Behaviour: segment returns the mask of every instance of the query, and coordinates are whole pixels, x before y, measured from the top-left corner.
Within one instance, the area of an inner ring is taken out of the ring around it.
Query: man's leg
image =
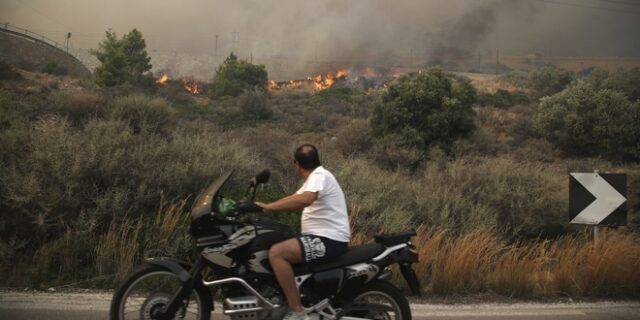
[[[269,251],[269,260],[278,282],[284,293],[290,310],[297,312],[303,311],[298,291],[295,283],[294,274],[291,264],[294,264],[302,262],[302,252],[298,240],[294,238],[278,243],[272,246]]]

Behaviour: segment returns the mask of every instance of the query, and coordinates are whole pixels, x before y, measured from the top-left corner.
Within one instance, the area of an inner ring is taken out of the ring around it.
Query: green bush
[[[211,97],[216,98],[227,96],[236,97],[240,95],[246,90],[256,88],[260,90],[266,90],[267,80],[267,73],[264,65],[254,65],[244,60],[240,60],[233,54],[226,58],[223,64],[219,66],[208,91]]]
[[[529,102],[529,98],[525,94],[518,92],[511,92],[502,89],[498,89],[495,93],[486,93],[478,95],[478,103],[482,106],[491,106],[499,108],[506,108],[521,104],[525,104]]]
[[[528,84],[535,98],[539,98],[547,96],[550,96],[563,90],[567,87],[574,81],[575,75],[570,71],[556,68],[552,66],[548,66],[537,70],[536,70],[530,74]]]
[[[254,120],[265,120],[270,118],[273,116],[273,112],[270,106],[269,101],[268,95],[265,91],[254,88],[244,92],[238,99],[238,103],[243,114],[247,119]]]
[[[95,93],[89,93],[80,92],[76,93],[62,93],[54,96],[52,106],[49,110],[57,114],[65,116],[73,124],[77,126],[82,126],[89,118],[100,118],[104,116],[107,102],[106,102],[104,97]]]
[[[587,83],[580,83],[556,95],[542,99],[535,115],[535,124],[540,134],[559,148],[568,155],[581,156],[601,156],[611,159],[627,159],[640,157],[640,108],[640,103],[631,103],[623,93],[618,92],[607,89],[597,89]]]
[[[66,75],[68,74],[68,70],[66,67],[58,65],[55,61],[51,60],[42,68],[42,72],[44,73],[56,75]]]
[[[398,80],[390,85],[387,92],[383,95],[382,104],[375,108],[372,123],[374,135],[379,138],[389,135],[394,135],[399,138],[394,138],[401,147],[416,147],[420,150],[426,150],[433,146],[438,146],[447,151],[456,139],[467,136],[474,131],[474,112],[471,105],[475,102],[475,90],[468,81],[460,81],[454,82],[440,70],[433,69],[422,73],[401,76]]]
[[[133,94],[128,96],[122,97],[115,99],[107,110],[106,116],[110,119],[127,123],[134,133],[139,133],[142,131],[147,131],[159,133],[162,132],[167,132],[175,120],[174,117],[175,112],[167,101],[161,98],[154,98],[140,94]]]
[[[640,68],[636,67],[631,69],[621,69],[614,72],[610,72],[603,70],[597,69],[593,71],[587,76],[583,80],[597,89],[610,89],[624,93],[632,102],[640,100]]]

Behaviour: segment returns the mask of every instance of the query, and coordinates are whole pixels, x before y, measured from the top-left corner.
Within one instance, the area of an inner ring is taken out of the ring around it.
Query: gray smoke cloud
[[[562,0],[549,2],[530,0],[364,0],[360,1],[334,0],[303,1],[297,0],[254,0],[238,1],[204,0],[171,1],[165,0],[122,0],[100,1],[74,0],[59,1],[47,0],[0,0],[0,21],[27,28],[63,42],[63,35],[72,31],[71,45],[81,53],[84,49],[95,48],[108,28],[122,34],[136,27],[144,34],[155,71],[168,71],[178,75],[193,75],[200,78],[211,78],[216,65],[231,51],[237,52],[242,58],[265,64],[273,78],[295,78],[341,66],[359,65],[394,66],[421,64],[443,52],[490,53],[497,49],[508,55],[539,53],[582,55],[640,55],[640,41],[636,31],[640,29],[640,6],[595,0],[576,1]]]

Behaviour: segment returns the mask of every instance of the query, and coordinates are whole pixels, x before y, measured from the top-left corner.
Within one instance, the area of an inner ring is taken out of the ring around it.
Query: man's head
[[[297,148],[294,154],[294,160],[298,173],[301,174],[300,170],[308,171],[312,171],[316,168],[321,165],[319,158],[318,152],[316,147],[310,144],[303,144]]]

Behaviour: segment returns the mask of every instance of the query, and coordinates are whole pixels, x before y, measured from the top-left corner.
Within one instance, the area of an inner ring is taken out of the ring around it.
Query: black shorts
[[[336,259],[347,251],[348,243],[334,240],[325,237],[312,235],[298,235],[296,238],[300,244],[301,248],[303,261],[301,264],[313,263],[315,264],[331,262],[336,260]]]

